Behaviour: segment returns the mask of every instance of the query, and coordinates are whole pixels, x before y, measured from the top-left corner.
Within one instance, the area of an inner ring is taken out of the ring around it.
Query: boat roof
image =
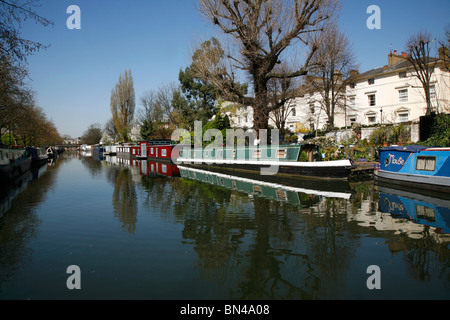
[[[420,151],[428,148],[428,147],[420,145],[409,145],[407,146],[391,146],[380,149],[380,151],[400,151],[412,153],[416,153]]]

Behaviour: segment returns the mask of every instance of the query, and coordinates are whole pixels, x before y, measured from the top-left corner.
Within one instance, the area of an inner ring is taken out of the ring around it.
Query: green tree
[[[441,113],[441,114],[436,115],[434,125],[433,125],[431,137],[423,143],[430,146],[450,147],[450,114]]]
[[[128,142],[129,138],[129,134],[134,116],[135,108],[135,94],[133,80],[130,70],[126,70],[124,74],[119,76],[118,82],[112,91],[110,105],[114,123],[120,136],[124,142]]]
[[[98,144],[102,138],[103,134],[102,130],[99,124],[93,124],[88,127],[88,129],[83,133],[82,138],[82,143],[90,145]]]

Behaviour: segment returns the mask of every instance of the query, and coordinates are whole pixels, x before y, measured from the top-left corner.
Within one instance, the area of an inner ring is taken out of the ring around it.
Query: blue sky
[[[97,123],[103,125],[111,116],[109,104],[111,91],[117,82],[119,75],[127,69],[132,71],[138,109],[140,97],[147,91],[155,90],[164,85],[178,81],[178,71],[190,64],[193,42],[208,39],[215,32],[214,28],[203,20],[197,9],[197,0],[168,0],[162,1],[146,0],[44,0],[36,11],[56,24],[52,27],[45,27],[31,23],[24,24],[22,34],[28,38],[51,46],[29,57],[30,83],[35,92],[38,105],[43,108],[49,119],[53,120],[60,134],[67,134],[73,137],[81,136],[90,124]],[[426,2],[417,0],[345,0],[340,19],[341,28],[353,45],[361,72],[387,64],[389,49],[403,51],[408,37],[422,29],[428,31],[438,38],[443,37],[445,27],[450,24],[450,0],[430,0]],[[370,5],[378,5],[381,11],[381,29],[369,30],[365,24],[370,15],[365,12]],[[81,8],[81,30],[69,30],[65,23],[70,16],[66,11],[71,4]]]

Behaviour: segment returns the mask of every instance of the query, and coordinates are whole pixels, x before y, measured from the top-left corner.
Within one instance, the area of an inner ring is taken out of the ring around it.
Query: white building
[[[419,80],[415,75],[416,73],[412,64],[408,62],[405,52],[398,56],[395,51],[388,54],[388,64],[384,66],[354,76],[354,83],[347,87],[346,94],[347,100],[345,113],[347,125],[358,123],[364,125],[369,125],[418,121],[421,116],[425,115],[427,106],[423,87]],[[431,76],[430,89],[433,112],[450,113],[450,73],[441,59],[431,59],[434,70]]]
[[[356,70],[351,73],[352,83],[346,87],[344,108],[336,110],[334,122],[335,127],[348,127],[357,123],[366,126],[381,124],[411,122],[418,122],[420,117],[426,114],[426,101],[423,88],[415,73],[413,65],[408,61],[405,52],[398,55],[396,51],[388,54],[388,64],[360,74]],[[294,132],[300,127],[311,130],[324,129],[328,120],[325,113],[320,107],[322,98],[320,94],[304,87],[299,90],[299,96],[288,103],[285,107],[289,113],[285,120],[285,127]],[[445,48],[439,49],[440,57],[431,59],[434,68],[431,78],[431,84],[430,88],[433,112],[450,113],[450,78],[449,65],[443,62]],[[232,126],[244,128],[253,128],[253,111],[251,107],[235,108],[233,112],[228,112]],[[272,113],[269,125],[276,128]]]

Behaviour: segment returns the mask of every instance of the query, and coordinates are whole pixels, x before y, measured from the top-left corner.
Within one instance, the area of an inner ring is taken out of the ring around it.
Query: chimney
[[[359,74],[358,70],[350,70],[350,77],[351,77],[353,78],[358,76]]]
[[[443,46],[439,48],[439,59],[445,61],[449,62],[449,49]]]
[[[390,52],[388,56],[388,65],[391,66],[392,66],[402,61],[406,61],[407,59],[407,54],[403,52],[402,51],[401,55],[397,55],[397,50],[394,50],[394,53]]]

